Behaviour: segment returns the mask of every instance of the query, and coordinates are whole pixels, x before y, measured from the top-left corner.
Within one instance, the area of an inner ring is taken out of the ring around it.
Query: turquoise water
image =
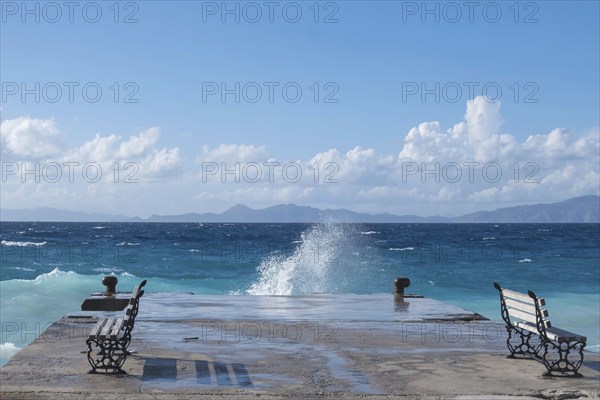
[[[410,277],[412,284],[408,291],[446,302],[481,314],[491,319],[500,319],[498,295],[492,284],[495,280],[506,287],[521,291],[532,290],[546,299],[553,325],[588,336],[588,350],[600,350],[600,224],[342,224],[196,224],[108,223],[35,223],[1,222],[0,227],[0,317],[2,325],[0,345],[3,364],[18,350],[33,340],[52,322],[67,313],[78,310],[83,299],[91,293],[105,289],[100,282],[103,275],[114,274],[119,278],[118,290],[128,291],[142,279],[148,279],[148,292],[192,292],[196,294],[249,295],[332,293],[392,293],[394,277]]]

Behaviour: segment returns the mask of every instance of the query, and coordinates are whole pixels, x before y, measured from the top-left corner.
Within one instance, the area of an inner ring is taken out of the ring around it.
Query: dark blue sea
[[[0,222],[0,307],[2,364],[19,349],[36,338],[50,323],[67,313],[78,310],[83,299],[92,292],[105,290],[100,281],[104,275],[114,274],[119,278],[118,290],[128,291],[142,279],[148,279],[147,292],[192,292],[196,294],[249,295],[296,295],[316,293],[392,293],[395,277],[409,277],[412,283],[408,291],[450,303],[479,313],[491,319],[500,319],[498,294],[491,284],[496,280],[503,286],[521,291],[532,290],[546,299],[553,325],[589,336],[587,350],[600,351],[600,224],[348,224],[331,222],[322,224],[85,223],[48,223]]]

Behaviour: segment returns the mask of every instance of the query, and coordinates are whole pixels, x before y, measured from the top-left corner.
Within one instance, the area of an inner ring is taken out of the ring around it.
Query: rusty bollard
[[[102,281],[102,284],[106,286],[107,287],[106,294],[107,295],[114,296],[116,293],[116,286],[118,282],[118,281],[117,277],[113,276],[105,276]]]
[[[410,286],[410,279],[406,278],[396,278],[394,283],[395,285],[395,293],[393,293],[397,296],[404,296],[404,290],[405,288]]]
[[[404,289],[410,286],[410,280],[407,278],[396,278],[394,284],[395,284],[394,303],[394,307],[395,311],[400,312],[404,312],[408,310],[409,303],[404,301]]]

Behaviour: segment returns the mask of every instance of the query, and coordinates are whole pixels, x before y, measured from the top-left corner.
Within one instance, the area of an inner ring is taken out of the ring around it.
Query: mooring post
[[[396,278],[394,283],[395,285],[395,293],[393,293],[397,296],[404,296],[404,290],[405,288],[410,286],[410,279],[402,277],[398,278]]]
[[[87,298],[83,302],[81,306],[81,311],[120,311],[126,308],[129,303],[130,295],[122,293],[117,293],[116,286],[118,281],[117,277],[110,275],[112,276],[104,276],[101,283],[106,287],[106,291],[93,293]]]
[[[116,293],[116,286],[118,282],[118,281],[117,277],[110,275],[112,276],[105,276],[102,281],[102,284],[107,287],[106,294],[107,295],[114,296]]]
[[[410,280],[407,278],[396,278],[394,282],[395,286],[394,299],[394,307],[395,311],[400,312],[404,312],[408,310],[409,303],[404,301],[404,289],[410,286]]]

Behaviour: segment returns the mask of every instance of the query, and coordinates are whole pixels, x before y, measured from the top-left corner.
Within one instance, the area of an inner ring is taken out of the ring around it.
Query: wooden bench
[[[544,299],[536,296],[531,290],[526,294],[502,288],[498,283],[494,283],[494,287],[500,292],[501,314],[508,332],[507,346],[511,354],[509,358],[525,357],[538,359],[543,362],[547,369],[545,376],[549,376],[558,373],[563,376],[578,377],[582,376],[578,371],[583,362],[583,350],[586,344],[587,338],[577,334],[553,327],[549,320],[549,312],[544,308],[546,304]],[[514,332],[517,340],[511,340]]]
[[[139,308],[139,301],[145,292],[142,289],[145,285],[147,281],[145,280],[135,287],[133,291],[123,317],[117,318],[104,317],[99,320],[91,331],[86,342],[88,348],[87,357],[92,369],[88,373],[98,373],[99,370],[105,373],[113,373],[122,374],[127,373],[121,369],[125,361],[126,356],[130,354],[127,350],[131,340],[131,333],[134,327],[135,321]]]

